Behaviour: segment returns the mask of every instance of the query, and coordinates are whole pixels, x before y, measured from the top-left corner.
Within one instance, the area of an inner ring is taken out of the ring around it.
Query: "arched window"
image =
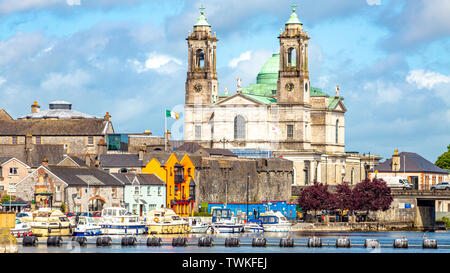
[[[293,48],[289,48],[288,51],[288,66],[293,67],[297,66],[296,65],[296,50]]]
[[[239,115],[237,115],[234,120],[234,138],[237,139],[245,139],[245,119],[243,116]]]
[[[204,51],[202,49],[198,49],[196,52],[196,66],[202,68],[204,67],[204,56],[205,58]]]
[[[338,137],[339,127],[339,120],[336,120],[336,126],[335,131],[336,129],[335,135],[336,137],[335,142],[338,143],[338,139],[339,135]]]
[[[93,212],[102,211],[105,203],[103,200],[99,199],[94,199],[90,201],[89,202],[89,208],[88,208],[90,212],[95,211]]]

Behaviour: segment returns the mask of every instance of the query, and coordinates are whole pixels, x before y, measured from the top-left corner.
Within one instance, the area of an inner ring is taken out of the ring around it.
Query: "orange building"
[[[163,164],[156,157],[151,159],[142,170],[143,173],[155,174],[166,183],[166,207],[174,210],[179,216],[186,217],[193,216],[195,197],[195,167],[187,154],[186,153],[180,161],[173,152]]]

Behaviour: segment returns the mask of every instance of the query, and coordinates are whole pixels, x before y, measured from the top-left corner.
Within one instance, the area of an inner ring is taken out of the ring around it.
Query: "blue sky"
[[[79,111],[100,116],[110,111],[116,132],[142,132],[148,128],[156,135],[161,135],[164,129],[164,109],[182,109],[187,63],[186,37],[199,15],[199,7],[203,3],[206,8],[206,16],[218,38],[217,67],[221,93],[226,88],[232,92],[236,89],[236,77],[240,77],[244,87],[255,82],[258,71],[272,53],[277,53],[279,44],[277,36],[291,13],[291,4],[297,4],[297,13],[310,36],[309,60],[311,84],[333,95],[335,85],[339,84],[346,108],[346,150],[377,154],[385,158],[390,157],[395,150],[415,152],[434,162],[450,142],[450,18],[450,0],[318,0],[314,1],[300,0],[226,0],[160,0],[0,0],[0,106],[15,118],[28,114],[34,99],[46,110],[50,101],[65,100],[73,103],[73,108]],[[180,136],[180,130],[174,131],[175,138]],[[179,128],[170,120],[169,125]]]

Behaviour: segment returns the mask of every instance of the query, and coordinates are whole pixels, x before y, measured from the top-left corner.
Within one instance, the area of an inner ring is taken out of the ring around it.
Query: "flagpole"
[[[163,151],[167,151],[167,114],[166,112],[164,116],[165,118],[165,128],[164,132],[165,150]]]

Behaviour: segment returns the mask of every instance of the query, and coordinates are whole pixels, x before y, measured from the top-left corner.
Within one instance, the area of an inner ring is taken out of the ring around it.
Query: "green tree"
[[[441,155],[440,155],[435,163],[435,165],[441,168],[442,169],[450,169],[450,145],[448,145],[447,148],[447,152],[445,152]]]

